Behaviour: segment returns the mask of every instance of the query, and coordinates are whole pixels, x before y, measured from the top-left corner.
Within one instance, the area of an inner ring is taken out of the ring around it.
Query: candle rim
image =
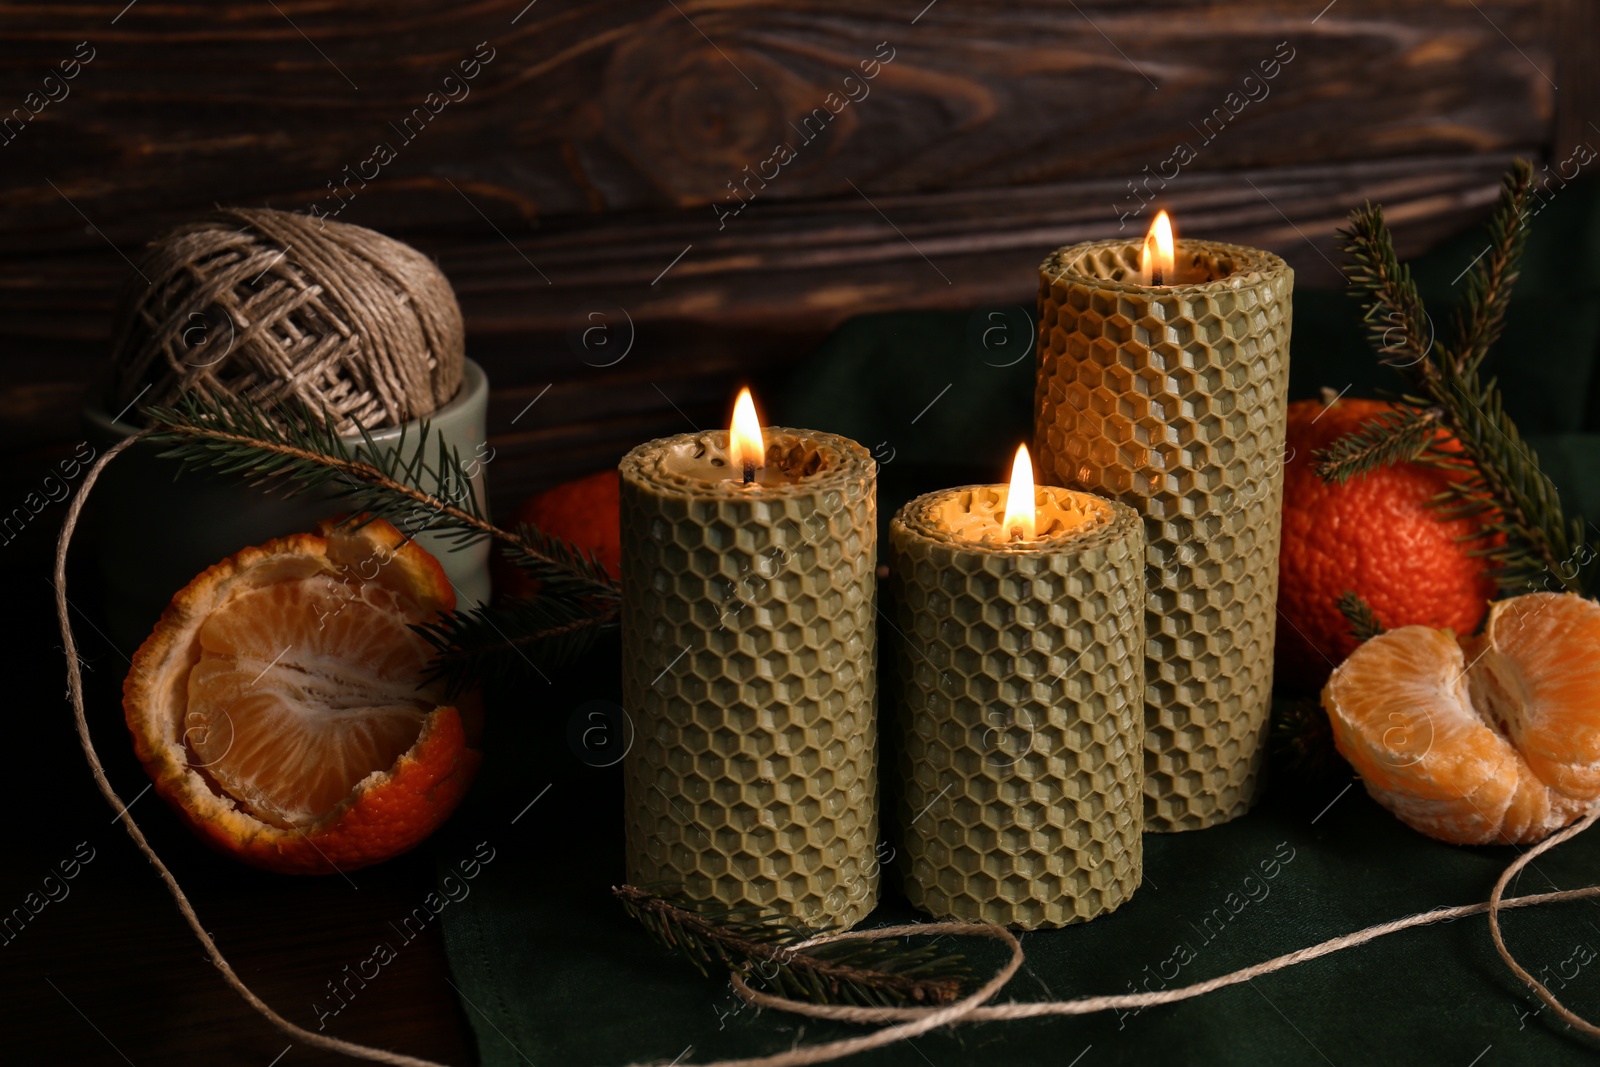
[[[733,467],[725,468],[731,473],[725,478],[703,479],[666,470],[663,463],[674,448],[719,436],[724,439],[721,448],[726,452],[729,429],[723,427],[692,431],[646,441],[629,450],[617,466],[624,480],[635,480],[653,491],[691,498],[767,501],[809,496],[834,489],[853,495],[865,476],[869,489],[875,481],[876,464],[867,449],[858,442],[838,434],[785,426],[763,425],[769,458],[780,442],[809,442],[827,457],[827,461],[813,473],[779,485],[760,484],[744,485]]]
[[[1282,257],[1270,251],[1224,242],[1203,239],[1178,237],[1176,246],[1180,254],[1185,250],[1211,252],[1232,256],[1241,263],[1232,272],[1210,281],[1147,285],[1142,282],[1136,265],[1131,271],[1133,281],[1112,279],[1062,266],[1064,261],[1079,262],[1092,253],[1110,249],[1139,250],[1145,240],[1141,237],[1100,239],[1059,247],[1047,255],[1039,267],[1041,277],[1053,282],[1070,282],[1107,290],[1148,295],[1220,292],[1254,286],[1269,278],[1285,272],[1292,274],[1292,269]]]
[[[1087,498],[1102,509],[1103,518],[1099,521],[1081,525],[1057,534],[1040,536],[1024,541],[974,541],[955,536],[952,531],[935,526],[926,518],[935,506],[950,495],[990,489],[1003,498],[1007,486],[1003,483],[976,483],[931,491],[912,499],[898,509],[891,523],[917,535],[959,551],[964,550],[985,554],[1046,555],[1089,548],[1100,542],[1124,536],[1126,523],[1139,521],[1136,512],[1126,504],[1090,492],[1052,485],[1039,484],[1035,486],[1036,501],[1041,494],[1063,494],[1076,498]]]

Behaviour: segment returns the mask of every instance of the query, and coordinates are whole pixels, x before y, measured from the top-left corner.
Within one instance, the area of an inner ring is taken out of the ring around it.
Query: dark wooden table
[[[0,573],[12,595],[7,641],[6,752],[3,799],[7,813],[0,875],[0,940],[0,1064],[227,1064],[292,1067],[357,1062],[290,1042],[232,992],[206,957],[151,866],[144,860],[94,785],[74,731],[45,550],[65,506],[55,505],[35,521],[40,529],[0,550]],[[318,1004],[333,1006],[327,987],[370,956],[377,941],[401,944],[392,929],[433,887],[433,860],[426,850],[345,877],[293,878],[257,872],[207,850],[183,828],[148,786],[122,724],[118,691],[131,649],[115,649],[95,630],[98,591],[77,575],[68,592],[77,608],[72,621],[87,663],[92,732],[111,779],[156,848],[188,891],[199,914],[243,979],[283,1016],[314,1030]],[[453,1064],[475,1063],[471,1031],[451,987],[437,918],[324,1024],[331,1035]],[[92,857],[70,881],[44,880],[75,854]]]

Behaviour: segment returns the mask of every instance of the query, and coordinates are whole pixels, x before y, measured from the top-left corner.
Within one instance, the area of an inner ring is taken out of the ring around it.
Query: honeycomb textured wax
[[[634,724],[634,741],[625,758],[627,877],[633,884],[678,883],[693,897],[735,905],[768,905],[811,926],[853,926],[877,901],[876,664],[876,535],[875,464],[862,446],[835,435],[767,427],[767,462],[756,485],[744,486],[726,463],[727,432],[686,434],[636,447],[621,462],[624,705]]]
[[[990,921],[1026,929],[1064,925],[1111,911],[1131,896],[1142,879],[1143,773],[1143,532],[1136,512],[1124,505],[1046,485],[1036,489],[1040,517],[1065,511],[1078,521],[1065,530],[1041,524],[1038,538],[1025,543],[975,542],[961,535],[971,514],[993,529],[1005,487],[977,486],[928,494],[907,504],[890,524],[900,690],[897,711],[903,788],[898,814],[905,853],[906,893],[914,905],[941,919]]]
[[[1056,251],[1041,265],[1039,357],[1035,409],[1035,448],[1042,481],[1085,489],[1130,504],[1144,517],[1147,547],[1146,828],[1158,831],[1194,830],[1226,821],[1248,811],[1258,785],[1270,701],[1279,547],[1293,271],[1276,255],[1222,243],[1180,241],[1175,283],[1161,288],[1139,285],[1138,245],[1114,241],[1078,245]]]

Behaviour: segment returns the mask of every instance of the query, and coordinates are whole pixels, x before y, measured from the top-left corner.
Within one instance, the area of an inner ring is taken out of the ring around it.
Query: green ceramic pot
[[[201,472],[178,473],[177,461],[159,457],[166,446],[141,440],[108,465],[94,488],[84,521],[83,542],[90,547],[104,582],[110,639],[129,656],[151,631],[172,596],[200,572],[241,549],[277,537],[311,530],[319,520],[351,510],[349,499],[331,491],[291,497],[250,487],[238,478]],[[454,400],[429,415],[430,434],[441,432],[473,473],[472,490],[481,504],[486,503],[485,469],[495,454],[486,445],[487,378],[480,366],[470,359],[465,362],[463,385]],[[448,540],[425,532],[416,541],[440,559],[463,607],[486,602],[490,594],[487,541],[451,552]],[[82,411],[86,439],[97,454],[140,428],[116,420],[95,396]],[[379,449],[393,449],[400,439],[401,426],[370,431]],[[417,439],[420,423],[406,423],[408,450]]]

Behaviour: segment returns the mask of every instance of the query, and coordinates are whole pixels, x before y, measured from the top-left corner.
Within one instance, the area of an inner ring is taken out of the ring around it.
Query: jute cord
[[[186,391],[247,398],[270,409],[290,397],[329,414],[337,433],[392,426],[427,415],[455,397],[464,376],[464,327],[459,305],[446,277],[426,256],[408,245],[366,228],[270,209],[231,209],[170,231],[153,241],[120,299],[108,411],[120,411],[132,405],[170,404]]]
[[[701,1067],[803,1067],[890,1045],[954,1023],[988,1022],[1144,1008],[1184,1001],[1412,928],[1487,913],[1495,949],[1511,971],[1575,1030],[1600,1038],[1600,1029],[1571,1011],[1515,960],[1505,943],[1499,920],[1501,910],[1600,897],[1600,885],[1508,898],[1503,894],[1514,877],[1541,855],[1592,827],[1600,817],[1599,805],[1579,821],[1524,852],[1501,874],[1487,902],[1435,909],[1350,933],[1223,975],[1178,988],[1149,992],[1027,1003],[987,1004],[1021,968],[1025,957],[1019,941],[1007,928],[989,923],[936,922],[825,934],[802,943],[803,948],[837,941],[952,934],[1000,939],[1011,950],[1008,962],[973,994],[943,1007],[890,1008],[822,1005],[788,999],[752,989],[737,972],[731,976],[735,991],[749,1003],[814,1018],[861,1024],[889,1024],[869,1033],[761,1057],[717,1061]],[[148,862],[156,869],[184,918],[228,986],[287,1037],[304,1044],[364,1060],[404,1067],[447,1067],[439,1063],[306,1030],[278,1014],[243,982],[206,930],[175,876],[157,855],[107,778],[88,731],[78,653],[68,613],[66,566],[69,546],[88,494],[106,465],[149,430],[130,436],[104,452],[86,474],[67,511],[56,552],[54,576],[57,609],[78,736],[97,785]]]

